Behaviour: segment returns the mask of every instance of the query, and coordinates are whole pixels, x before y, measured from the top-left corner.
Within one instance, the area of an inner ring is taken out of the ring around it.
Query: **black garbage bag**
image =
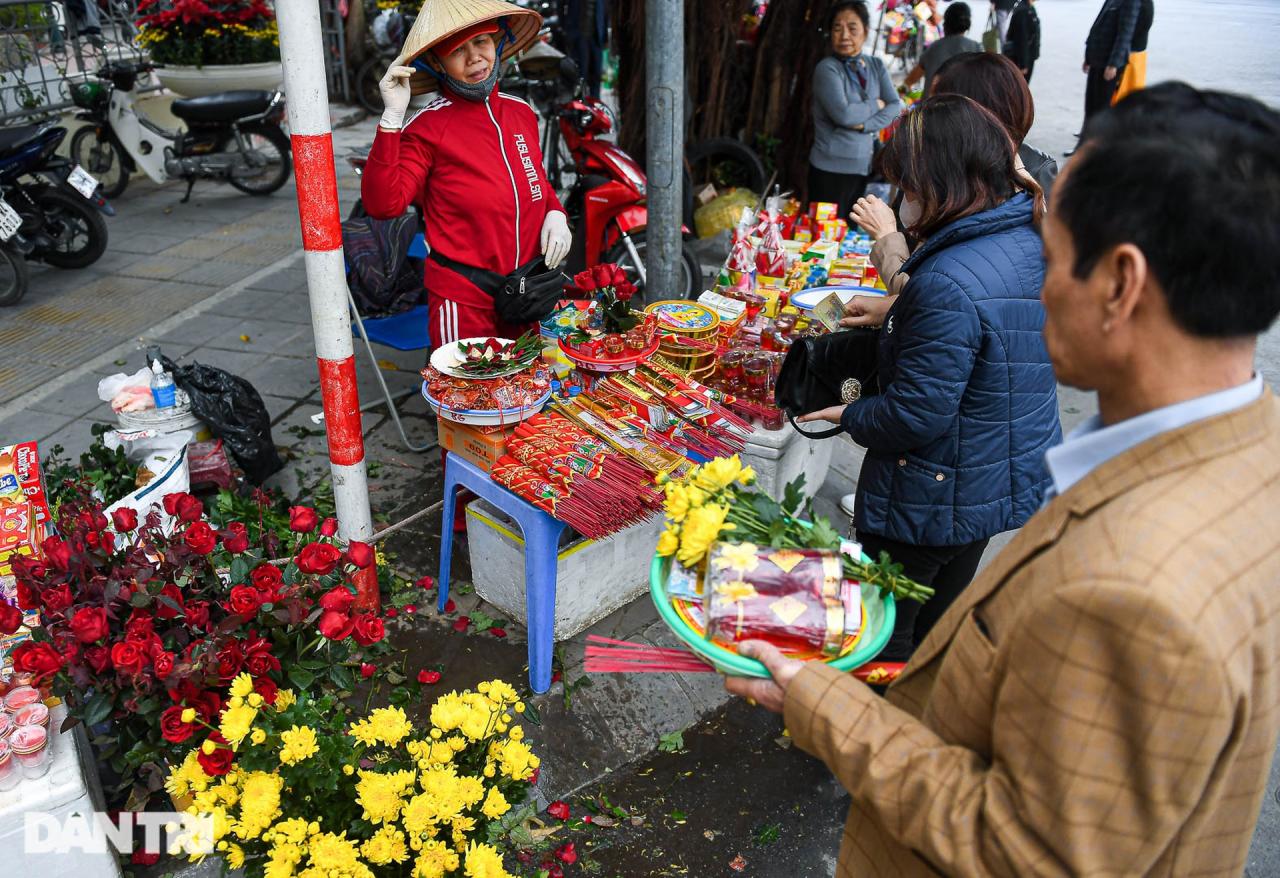
[[[257,486],[283,467],[272,438],[270,416],[259,394],[249,381],[218,368],[197,363],[181,366],[163,356],[162,365],[173,375],[175,382],[191,399],[193,414],[207,425],[215,437],[222,439],[250,481]]]

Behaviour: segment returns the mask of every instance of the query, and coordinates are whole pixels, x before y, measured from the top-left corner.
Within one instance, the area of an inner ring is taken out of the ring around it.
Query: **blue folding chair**
[[[394,395],[389,390],[372,347],[372,341],[400,351],[429,350],[430,346],[428,330],[428,305],[421,305],[404,312],[386,317],[365,319],[361,317],[355,301],[348,288],[348,298],[353,320],[353,334],[362,340],[369,356],[373,372],[382,390],[387,406],[407,449],[415,452],[424,451],[435,446],[435,441],[417,445],[408,438],[397,409],[397,401],[416,394],[418,388],[411,388]],[[419,232],[407,252],[408,257],[426,259],[427,251],[424,235]],[[362,406],[362,410],[382,404],[376,401],[367,406]]]

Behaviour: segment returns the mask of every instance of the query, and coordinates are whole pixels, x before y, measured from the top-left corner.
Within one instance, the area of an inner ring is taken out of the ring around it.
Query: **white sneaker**
[[[840,508],[852,519],[855,514],[855,504],[856,494],[851,493],[842,496],[839,502]]]

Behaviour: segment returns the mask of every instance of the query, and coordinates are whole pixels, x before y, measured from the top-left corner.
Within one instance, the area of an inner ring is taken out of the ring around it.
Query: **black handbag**
[[[563,296],[563,289],[570,280],[562,271],[548,269],[541,255],[519,267],[509,275],[504,276],[488,270],[464,264],[431,250],[428,257],[465,278],[493,298],[496,312],[501,321],[512,324],[525,324],[540,321],[549,315]]]
[[[854,328],[819,336],[801,337],[794,342],[787,353],[777,379],[775,397],[776,405],[785,411],[792,425],[799,433],[810,438],[827,438],[843,432],[840,426],[808,432],[796,423],[795,417],[838,405],[846,405],[860,398],[878,393],[877,363],[878,329]]]

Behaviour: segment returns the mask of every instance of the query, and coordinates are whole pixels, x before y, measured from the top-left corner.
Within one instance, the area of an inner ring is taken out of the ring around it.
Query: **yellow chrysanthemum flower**
[[[407,859],[409,854],[404,835],[393,826],[387,825],[382,827],[363,843],[360,850],[364,857],[373,865],[384,865],[403,862]]]
[[[687,489],[682,483],[672,481],[665,486],[665,498],[664,509],[667,517],[671,522],[679,523],[683,521],[690,509],[690,504]]]
[[[249,732],[257,715],[257,710],[251,707],[242,705],[238,707],[229,707],[223,713],[219,725],[219,730],[233,749],[237,749]]]
[[[431,708],[430,719],[433,726],[432,737],[437,738],[441,736],[436,733],[447,733],[460,727],[465,720],[469,712],[469,707],[457,692],[450,692],[437,699],[436,703]]]
[[[742,465],[740,457],[736,454],[728,458],[723,457],[714,459],[701,466],[696,472],[694,481],[697,486],[709,494],[716,494],[735,482],[739,477],[742,471]]]
[[[428,758],[430,763],[442,765],[451,762],[455,756],[453,748],[443,741],[436,741],[430,747]]]
[[[500,679],[488,681],[486,694],[490,701],[498,705],[510,705],[518,702],[519,696],[511,685]]]
[[[491,787],[481,807],[481,811],[489,820],[495,820],[510,810],[511,806],[497,787]]]
[[[253,681],[251,675],[246,672],[242,672],[235,677],[230,686],[230,696],[235,697],[244,698],[254,691]]]
[[[281,746],[279,757],[282,764],[294,765],[317,753],[319,749],[315,730],[308,726],[301,726],[294,725],[288,730],[281,733]]]
[[[188,796],[195,787],[201,790],[206,788],[211,779],[203,770],[197,759],[198,751],[193,749],[188,752],[181,764],[171,769],[165,783],[165,789],[173,798],[182,798]]]
[[[359,860],[359,852],[354,842],[346,838],[345,830],[342,834],[322,833],[310,839],[308,845],[309,861],[311,865],[326,874],[350,875],[359,872],[358,867],[363,865]]]
[[[227,865],[232,869],[239,869],[243,868],[245,860],[245,853],[240,845],[233,843],[228,843],[225,852]]]
[[[725,520],[729,507],[716,504],[709,504],[692,510],[686,518],[681,531],[680,546],[677,556],[681,563],[691,568],[697,565],[706,554],[711,544],[717,540],[725,526]]]
[[[367,718],[351,724],[348,733],[361,742],[369,746],[379,743],[394,747],[412,732],[413,728],[403,709],[396,707],[376,708]]]
[[[251,732],[250,737],[251,743],[255,745],[260,745],[265,741],[267,736],[265,731],[261,729],[255,729]]]
[[[537,766],[538,761],[528,746],[521,741],[512,739],[503,743],[496,755],[499,768],[504,775],[514,780],[523,781],[528,779]]]
[[[669,523],[661,534],[656,547],[656,553],[661,557],[668,557],[676,553],[679,547],[679,529]]]
[[[312,833],[306,820],[299,818],[290,818],[274,825],[268,834],[272,836],[271,840],[278,844],[300,844],[308,839]]]
[[[414,865],[413,878],[441,878],[456,869],[459,864],[458,854],[447,846],[444,842],[436,840],[429,840],[422,843],[420,850]]]
[[[501,856],[496,849],[486,844],[478,842],[472,842],[467,848],[465,858],[465,875],[469,878],[514,878],[503,867]]]
[[[412,771],[403,771],[390,773],[382,773],[362,770],[356,786],[356,800],[364,808],[363,818],[375,824],[395,822],[403,806],[403,797],[412,790],[417,774]]]
[[[279,814],[280,795],[285,782],[279,775],[258,771],[248,772],[241,789],[240,817],[234,829],[235,834],[242,840],[256,839],[269,827]]]
[[[181,712],[180,716],[181,722],[189,724],[195,720],[196,712],[193,708],[186,708]]]
[[[278,690],[276,700],[273,706],[277,712],[282,712],[286,710],[296,702],[296,696],[292,689],[282,689]]]

